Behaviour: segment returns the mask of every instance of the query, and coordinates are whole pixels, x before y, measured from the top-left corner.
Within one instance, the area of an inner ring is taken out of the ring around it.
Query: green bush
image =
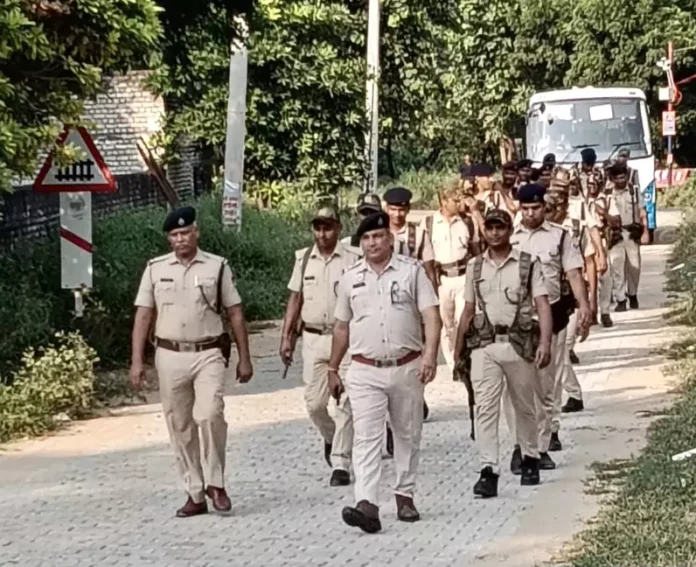
[[[675,208],[683,210],[688,210],[696,205],[696,177],[690,177],[684,185],[677,187],[673,187],[670,189],[665,189],[659,196],[658,206],[670,208]]]
[[[84,417],[91,409],[94,377],[94,366],[98,359],[95,352],[78,333],[57,333],[55,344],[36,350],[31,349],[25,352],[21,360],[21,367],[13,374],[10,386],[0,385],[0,442],[27,435],[37,435],[53,429],[60,424],[60,420],[56,419],[59,414],[64,414],[71,419]]]

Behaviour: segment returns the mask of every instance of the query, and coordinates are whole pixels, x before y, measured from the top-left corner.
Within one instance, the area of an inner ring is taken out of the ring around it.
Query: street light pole
[[[376,191],[378,175],[379,109],[380,39],[380,0],[369,0],[367,50],[366,110],[370,128],[366,131],[365,150],[365,169],[364,192],[369,193]]]
[[[225,145],[224,170],[224,181],[222,201],[222,223],[224,229],[240,231],[242,219],[245,132],[248,60],[246,46],[246,40],[248,36],[248,28],[244,17],[238,15],[235,20],[239,37],[232,42],[230,59],[226,138]]]
[[[668,191],[670,191],[672,186],[672,167],[673,161],[672,144],[673,138],[670,134],[667,138],[667,151],[668,173]],[[668,70],[668,76],[673,78],[674,49],[673,42],[669,40],[667,50]],[[670,89],[670,94],[668,102],[668,112],[673,112],[674,108],[673,100],[676,94],[676,90],[673,86],[673,80],[671,80],[669,85]]]

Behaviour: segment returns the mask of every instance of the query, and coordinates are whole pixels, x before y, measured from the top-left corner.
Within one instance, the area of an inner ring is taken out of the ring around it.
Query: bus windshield
[[[580,152],[587,147],[595,149],[599,163],[614,157],[622,147],[630,150],[630,158],[646,157],[651,154],[647,112],[644,100],[636,98],[608,98],[606,99],[588,99],[535,103],[530,108],[527,125],[527,157],[535,162],[541,162],[546,154],[553,153],[558,163],[575,163],[581,160]]]

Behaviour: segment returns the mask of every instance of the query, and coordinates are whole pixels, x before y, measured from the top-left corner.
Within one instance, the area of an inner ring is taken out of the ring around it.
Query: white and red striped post
[[[77,316],[82,316],[84,307],[82,294],[85,289],[91,289],[93,284],[93,273],[92,258],[93,254],[92,235],[92,207],[91,200],[92,196],[90,192],[61,192],[60,197],[60,231],[61,253],[61,280],[63,289],[72,289],[75,295],[75,310]]]

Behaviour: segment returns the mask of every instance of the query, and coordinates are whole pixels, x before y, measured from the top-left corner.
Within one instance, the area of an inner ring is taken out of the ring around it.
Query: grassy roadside
[[[567,564],[577,567],[629,567],[696,566],[696,457],[679,462],[672,462],[671,456],[696,447],[696,331],[692,331],[667,349],[666,354],[673,361],[670,370],[678,380],[679,390],[675,404],[649,427],[646,448],[636,460],[613,462],[595,465],[591,491],[605,495],[604,506],[592,524],[576,538],[573,550],[568,554]],[[691,212],[680,229],[678,239],[673,250],[670,266],[684,265],[680,270],[668,273],[668,290],[677,293],[681,299],[668,315],[670,322],[693,328],[696,321],[696,277],[696,212]]]

